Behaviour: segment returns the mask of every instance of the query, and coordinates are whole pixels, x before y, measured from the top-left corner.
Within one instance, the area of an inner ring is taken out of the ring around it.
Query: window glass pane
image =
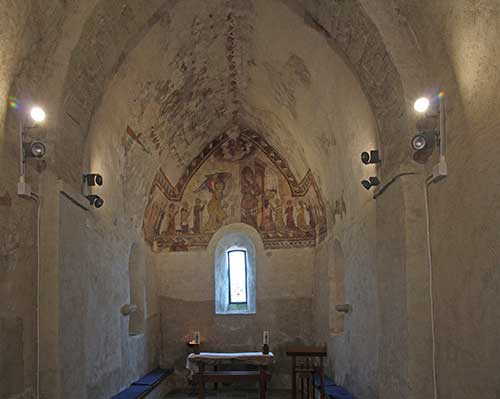
[[[230,301],[232,303],[247,303],[246,280],[246,251],[242,250],[234,250],[228,252],[229,279]]]

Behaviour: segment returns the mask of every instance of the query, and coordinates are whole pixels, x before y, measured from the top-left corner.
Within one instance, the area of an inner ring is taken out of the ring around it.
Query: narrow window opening
[[[238,232],[230,232],[222,237],[218,242],[214,251],[214,256],[215,302],[215,314],[256,314],[256,252],[254,243],[246,234]]]
[[[227,256],[229,280],[229,304],[247,304],[247,250],[237,249],[235,250],[231,250],[227,252]]]

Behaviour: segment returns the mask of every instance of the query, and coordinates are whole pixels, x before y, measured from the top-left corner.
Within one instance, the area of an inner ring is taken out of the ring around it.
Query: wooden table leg
[[[200,399],[204,399],[205,397],[204,375],[204,370],[205,366],[204,363],[199,362],[201,363],[198,363],[199,367],[198,380],[198,398]]]
[[[307,376],[306,385],[306,397],[309,399],[310,399],[310,372],[308,371],[306,375]],[[307,358],[306,363],[306,369],[308,369],[309,370],[310,366],[310,360],[311,359]]]
[[[321,399],[325,399],[325,395],[324,380],[324,372],[323,361],[323,357],[320,357],[320,387]]]
[[[300,385],[301,395],[301,399],[304,399],[304,376],[303,371],[300,375]]]
[[[296,382],[296,356],[292,356],[292,399],[296,399],[296,389],[297,391]]]
[[[259,385],[260,395],[260,399],[266,399],[266,377],[265,368],[262,366],[260,366],[259,369]]]

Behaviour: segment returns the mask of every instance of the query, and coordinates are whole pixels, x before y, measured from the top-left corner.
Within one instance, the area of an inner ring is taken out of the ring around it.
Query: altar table
[[[211,352],[202,352],[198,354],[191,353],[188,357],[186,366],[197,381],[198,385],[198,395],[199,399],[205,399],[205,382],[228,382],[253,381],[259,382],[260,399],[266,399],[267,384],[271,377],[270,367],[274,362],[274,356],[271,352],[266,355],[260,352],[225,353]],[[211,365],[215,367],[223,364],[227,364],[254,365],[259,367],[259,371],[242,371],[238,370],[230,371],[206,371],[204,366]]]

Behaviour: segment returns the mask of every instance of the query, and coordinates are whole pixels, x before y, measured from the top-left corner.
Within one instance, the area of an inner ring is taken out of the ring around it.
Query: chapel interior
[[[322,381],[306,397],[341,399],[494,399],[500,397],[500,263],[500,0],[0,0],[0,365],[0,399],[204,398],[305,398],[301,384]],[[203,353],[253,356],[267,365],[251,363],[231,375],[232,363],[211,368]],[[312,368],[295,379],[293,350],[320,350],[323,355],[299,366]],[[137,384],[157,369],[162,376],[158,383]]]

